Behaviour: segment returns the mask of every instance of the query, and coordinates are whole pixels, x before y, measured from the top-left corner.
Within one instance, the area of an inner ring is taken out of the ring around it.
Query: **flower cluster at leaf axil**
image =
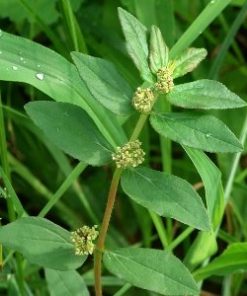
[[[136,110],[140,112],[141,113],[148,113],[151,111],[155,98],[154,94],[151,88],[144,88],[138,87],[133,97],[132,103]]]
[[[94,226],[90,228],[89,226],[84,226],[71,233],[71,239],[74,244],[75,248],[75,254],[78,255],[92,255],[95,247],[94,241],[97,237],[99,232],[96,230],[97,226]]]
[[[145,153],[141,147],[141,143],[142,144],[139,140],[134,140],[136,141],[131,141],[121,147],[117,147],[116,152],[112,154],[112,158],[115,162],[116,163],[116,167],[119,168],[136,167],[141,164],[144,160]]]
[[[155,88],[160,92],[166,94],[170,92],[173,88],[174,87],[173,76],[174,67],[175,67],[174,63],[171,63],[167,66],[159,69],[156,74],[157,76],[157,81],[155,84]]]

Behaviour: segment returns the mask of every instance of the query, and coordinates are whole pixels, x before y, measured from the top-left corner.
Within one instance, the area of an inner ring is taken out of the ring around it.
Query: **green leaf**
[[[174,0],[168,0],[164,1],[158,0],[151,0],[145,1],[145,5],[143,5],[143,2],[139,0],[121,0],[122,5],[127,8],[129,12],[136,16],[140,22],[146,26],[147,28],[151,28],[152,25],[156,25],[161,31],[163,35],[168,46],[173,44],[174,34],[175,36],[174,19],[174,6],[172,2]]]
[[[65,271],[61,271],[49,269],[45,269],[45,274],[48,285],[50,296],[88,296],[90,295],[85,283],[83,279],[80,275],[79,273],[74,270]]]
[[[152,71],[154,74],[161,68],[166,66],[168,62],[168,56],[169,50],[165,43],[164,38],[163,40],[162,34],[159,28],[155,26],[151,26],[150,45],[150,54],[149,52],[150,67]]]
[[[223,187],[221,179],[222,175],[220,171],[216,166],[204,152],[191,148],[187,147],[183,147],[186,152],[194,164],[196,168],[202,179],[205,190],[205,194],[207,206],[209,214],[210,220],[215,230],[216,229],[221,220],[222,215],[224,210],[224,194]]]
[[[217,247],[218,249],[215,233],[211,232],[200,232],[197,236],[188,250],[187,249],[186,255],[183,261],[186,266],[191,270],[195,268],[195,266],[199,265],[200,264],[205,260],[209,258],[217,252]]]
[[[183,84],[175,86],[174,88],[167,96],[168,101],[172,104],[180,107],[194,109],[223,109],[238,108],[247,106],[247,104],[242,99],[219,82],[211,80],[204,79],[202,80],[198,80],[194,82],[188,83]]]
[[[23,208],[22,204],[15,191],[11,183],[11,182],[5,173],[1,166],[0,167],[0,176],[3,181],[9,195],[9,199],[10,198],[12,202],[16,212],[19,218],[20,217],[26,215],[25,209]],[[1,198],[1,193],[0,196]]]
[[[72,104],[44,101],[37,101],[26,104],[25,107],[27,113],[38,127],[43,131],[50,141],[57,145],[61,149],[73,157],[88,164],[95,165],[101,165],[110,161],[113,148],[109,144],[99,131],[94,123],[84,110]]]
[[[231,245],[223,252],[223,254],[217,257],[210,263],[206,266],[200,269],[195,272],[195,277],[199,280],[201,280],[208,277],[212,275],[217,275],[222,276],[230,274],[236,272],[243,272],[247,271],[247,243],[235,243]]]
[[[232,0],[227,0],[223,1],[219,0],[213,0],[213,2],[209,1],[207,5],[200,13],[178,40],[175,45],[171,49],[170,56],[172,59],[180,54],[193,43],[193,41],[197,39],[201,34],[221,13],[227,6]],[[186,3],[189,8],[189,12],[188,16],[192,15],[191,14],[191,2],[177,1],[175,3],[180,5]],[[197,0],[195,3],[200,4]]]
[[[210,230],[208,215],[200,197],[189,183],[178,177],[161,172],[156,171],[143,167],[124,171],[121,180],[121,184],[124,191],[132,199],[139,204],[160,215],[161,216],[170,217],[201,230]]]
[[[162,295],[194,295],[198,293],[197,285],[189,272],[179,259],[177,258],[169,252],[159,250],[135,248],[127,248],[110,252],[110,251],[105,252],[104,257],[104,263],[107,269],[115,275],[137,287],[159,293]]]
[[[152,114],[151,119],[151,125],[159,134],[183,145],[199,149],[210,152],[238,152],[242,151],[242,145],[235,136],[222,121],[210,115],[201,115],[189,113],[165,113],[161,114]]]
[[[74,246],[70,238],[70,232],[44,218],[30,217],[26,217],[17,220],[7,225],[0,228],[0,240],[3,246],[19,252],[31,263],[53,269],[64,270],[75,269],[79,267],[84,263],[86,256],[75,256]]]
[[[113,112],[122,115],[128,115],[134,110],[131,104],[132,97],[133,95],[133,91],[128,84],[124,79],[119,73],[114,65],[114,64],[103,59],[94,57],[76,52],[72,52],[72,57],[76,65],[81,77],[96,100],[100,102],[104,106]]]
[[[224,196],[223,187],[221,179],[221,172],[205,153],[201,151],[191,148],[187,147],[183,147],[195,166],[202,179],[205,191],[205,194],[208,211],[213,230],[217,229],[221,219],[224,209]],[[192,268],[201,263],[205,260],[211,256],[217,251],[216,233],[199,233],[186,254],[184,262],[188,268]]]
[[[22,4],[20,0],[1,0],[0,3],[0,17],[3,18],[7,17],[13,22],[19,23],[24,21],[26,19],[33,23],[33,19],[29,12],[28,12]],[[57,0],[37,0],[35,1],[29,1],[29,3],[32,7],[32,8],[46,24],[51,24],[58,20],[59,15],[56,9],[56,4]]]
[[[190,72],[192,72],[207,55],[207,53],[206,49],[202,48],[188,48],[187,50],[183,52],[183,54],[176,59],[175,60],[175,69],[173,75],[174,79],[182,76]]]
[[[246,0],[232,0],[231,3],[231,5],[242,6],[243,6]]]
[[[72,8],[74,12],[77,12],[81,5],[84,1],[85,0],[70,0],[70,3]]]
[[[2,32],[0,36],[0,80],[9,81],[15,81],[27,83],[35,87],[52,98],[57,101],[69,103],[77,105],[83,108],[93,120],[101,132],[112,145],[120,145],[127,141],[122,128],[115,117],[96,101],[89,91],[86,85],[81,79],[75,66],[57,53],[45,47],[24,38]]]
[[[119,16],[123,32],[125,36],[127,42],[126,46],[128,52],[139,71],[143,79],[152,82],[153,78],[149,68],[148,61],[148,55],[147,32],[147,28],[141,23],[132,15],[123,9],[118,7]]]

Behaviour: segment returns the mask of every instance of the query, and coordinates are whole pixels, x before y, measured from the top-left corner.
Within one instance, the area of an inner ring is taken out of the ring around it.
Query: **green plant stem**
[[[231,292],[232,275],[227,275],[229,276],[226,276],[223,282],[222,296],[230,296],[232,295]]]
[[[237,170],[240,159],[242,153],[240,152],[235,154],[232,164],[230,174],[227,181],[224,192],[225,200],[225,206],[229,200],[230,196],[233,186],[234,180]],[[244,146],[247,138],[247,115],[246,115],[241,132],[239,140],[242,145]]]
[[[85,163],[80,162],[72,171],[58,189],[54,194],[49,200],[42,210],[40,212],[38,216],[43,217],[47,215],[47,214],[52,208],[60,199],[63,195],[69,188],[79,176],[85,169],[86,167]],[[97,218],[94,213],[93,213],[89,204],[88,203],[87,199],[84,198],[82,201],[84,206],[93,222],[97,224]]]
[[[209,3],[191,25],[179,39],[176,44],[172,47],[170,54],[170,59],[174,58],[180,54],[181,52],[191,45],[192,42],[207,28],[210,24],[226,7],[231,1],[231,0],[214,0],[209,2]]]
[[[167,234],[161,217],[156,214],[156,213],[149,211],[149,213],[152,219],[154,225],[156,229],[160,240],[164,249],[168,246],[169,243],[168,242]]]
[[[166,138],[162,136],[160,136],[161,155],[162,161],[163,171],[168,173],[171,174],[172,172],[172,157],[171,155],[172,151],[171,144],[171,140]],[[162,112],[171,112],[172,110],[171,105],[167,100],[165,96],[166,95],[163,95],[160,100],[159,110]]]
[[[1,165],[6,176],[10,179],[10,171],[8,163],[7,150],[6,136],[5,131],[5,127],[3,113],[1,96],[1,92],[0,94],[0,151]],[[13,204],[11,199],[9,198],[6,199],[7,203],[7,207],[9,219],[10,221],[14,221],[15,219],[15,213]]]
[[[61,53],[65,56],[68,56],[68,54],[67,50],[64,45],[50,27],[47,25],[45,23],[33,9],[31,5],[29,5],[28,1],[24,0],[19,0],[20,2],[23,6],[30,14],[35,20],[38,25],[44,32],[47,36],[53,43],[57,51]]]
[[[11,177],[9,165],[8,160],[8,154],[6,138],[4,121],[2,104],[1,93],[0,91],[0,156],[2,168],[8,179],[11,183]],[[16,253],[17,267],[16,265],[17,276],[17,280],[19,287],[21,295],[24,295],[24,279],[22,262],[22,258],[20,254]],[[7,196],[7,207],[9,219],[11,222],[15,220],[16,216],[12,199]],[[2,252],[2,248],[1,246],[1,250]]]
[[[8,163],[7,151],[6,134],[5,135],[4,121],[3,114],[1,96],[1,92],[0,95],[0,147],[1,165],[2,167],[4,172],[10,181],[10,171]],[[15,213],[13,204],[11,199],[9,198],[7,198],[7,208],[10,222],[15,220]]]
[[[38,179],[21,163],[10,154],[7,156],[9,157],[9,161],[12,166],[12,171],[16,172],[19,175],[43,197],[47,200],[51,199],[53,195],[47,187]],[[81,221],[69,207],[60,201],[58,201],[55,205],[59,211],[60,211],[64,214],[62,216],[65,222],[69,224],[70,226],[81,225]]]
[[[168,234],[165,228],[162,220],[156,213],[148,211],[152,220],[159,237],[160,240],[164,248],[167,246],[169,242],[169,238],[172,239],[172,220],[168,218],[167,220],[168,230]],[[167,141],[162,138],[161,137],[162,145],[161,143],[162,157],[162,161],[164,165],[164,156],[167,152],[167,158],[168,160],[165,165],[166,165],[165,170],[169,173],[171,173],[171,141]],[[137,139],[140,133],[143,128],[145,123],[149,116],[148,114],[142,114],[139,119],[130,139],[130,141],[133,140]],[[163,105],[162,101],[166,100],[162,96],[161,99],[158,103],[160,104],[160,109],[165,108],[166,111],[172,110],[171,109],[170,105],[167,101],[167,104]],[[154,104],[157,99],[157,93],[154,102]]]
[[[238,183],[242,183],[247,176],[247,169],[245,169],[239,173],[237,177],[236,175],[235,182]]]
[[[81,32],[80,28],[78,24],[75,16],[72,9],[70,1],[66,0],[61,0],[61,3],[63,11],[67,24],[68,28],[73,44],[74,50],[79,52],[87,53],[87,50],[84,38]]]
[[[235,177],[238,167],[240,159],[242,153],[240,152],[235,154],[231,167],[230,173],[228,178],[226,184],[224,191],[225,203],[225,208],[229,200],[233,186]],[[245,117],[244,123],[243,123],[239,139],[240,143],[244,146],[245,143],[247,138],[247,114]],[[214,233],[215,237],[216,237],[220,229],[220,225],[223,219],[223,214],[220,219],[221,221],[218,226]],[[197,273],[201,274],[200,273],[200,269],[199,269],[195,271],[194,276],[197,276]],[[208,264],[209,260],[209,258],[208,258],[202,268]],[[203,279],[198,277],[199,278],[196,279],[201,280]]]
[[[245,59],[237,42],[235,41],[237,40],[233,40],[232,45],[234,51],[237,58],[239,62],[243,64],[245,63]],[[226,34],[229,32],[230,28],[230,27],[227,22],[225,16],[224,18],[224,14],[220,14],[222,15],[219,15],[219,19],[222,25],[223,29]]]
[[[228,244],[234,243],[238,242],[238,239],[226,232],[220,229],[219,228],[218,237],[218,238],[222,240]]]
[[[96,296],[102,296],[101,272],[102,266],[102,256],[104,249],[105,242],[106,236],[108,230],[111,217],[116,198],[116,195],[122,171],[122,169],[116,169],[113,176],[108,196],[107,203],[102,223],[96,247],[94,258],[94,268],[95,284],[95,288]],[[149,116],[149,114],[141,114],[134,129],[129,141],[133,141],[138,138],[145,124],[145,123]]]
[[[0,178],[2,178],[4,184],[7,190],[3,192],[3,196],[7,199],[10,199],[12,202],[18,217],[18,218],[26,215],[25,209],[23,207],[13,187],[12,186],[11,182],[7,176],[1,166],[0,169]]]
[[[235,155],[235,156],[232,163],[230,174],[228,178],[224,192],[226,193],[224,195],[225,199],[225,206],[226,206],[230,198],[234,182],[240,159],[242,153],[240,152]],[[229,276],[225,277],[224,281],[223,290],[223,296],[227,296],[231,295],[231,284],[232,278],[230,274]],[[241,131],[240,138],[240,142],[244,147],[247,137],[247,114]],[[246,10],[247,7],[247,0],[244,6]]]
[[[66,18],[67,24],[68,25],[71,37],[75,51],[79,51],[79,44],[76,33],[75,20],[71,6],[69,1],[65,0],[61,0],[62,4],[62,5],[64,12]]]
[[[163,171],[170,174],[172,173],[172,143],[170,139],[166,139],[166,138],[160,135],[160,139],[161,155]],[[167,217],[166,222],[166,230],[164,226],[162,226],[163,231],[166,231],[166,236],[169,244],[172,240],[173,236],[173,226],[172,219]],[[163,95],[160,100],[159,103],[159,110],[162,112],[171,112],[172,110],[171,104],[168,102],[165,95]],[[163,224],[163,220],[159,221]]]
[[[113,295],[115,296],[121,296],[125,294],[132,286],[128,283],[126,284],[119,290]]]
[[[15,122],[18,126],[22,126],[36,136],[46,147],[63,173],[67,178],[64,182],[68,186],[66,180],[70,178],[70,174],[74,174],[75,172],[72,173],[72,168],[69,161],[61,151],[60,151],[48,141],[46,139],[34,126],[30,124],[30,120],[23,114],[8,106],[4,105],[3,110],[8,117]],[[88,201],[86,196],[83,191],[79,182],[75,178],[73,185],[73,189],[77,195],[80,201],[85,208],[87,212],[93,223],[98,224],[98,220],[94,213],[92,208]],[[14,166],[16,165],[20,168],[19,172],[23,172],[19,175],[23,176],[25,175],[24,179],[26,179],[35,189],[35,184],[38,184],[39,180],[35,181],[33,177],[29,178],[31,171],[27,175],[24,169],[25,168],[21,169],[20,164],[14,161]],[[10,188],[9,192],[12,196],[12,200],[16,200],[15,207],[21,209],[18,205],[18,198],[13,190],[11,190],[11,183],[9,187]],[[75,171],[79,168],[74,168]],[[8,187],[5,181],[6,188]],[[85,170],[87,166],[85,163]],[[42,191],[45,193],[45,190]],[[10,192],[13,191],[13,194]],[[1,169],[0,174],[1,176]]]
[[[186,238],[191,234],[192,231],[193,233],[194,228],[190,227],[187,227],[176,239],[169,244],[167,250],[171,251],[176,247]]]
[[[133,141],[137,139],[139,136],[142,130],[149,115],[150,114],[141,114],[137,123],[131,136],[129,141]]]
[[[103,219],[96,247],[94,261],[95,288],[96,296],[100,296],[102,295],[101,274],[102,254],[103,254],[106,236],[108,230],[111,217],[116,198],[116,195],[122,171],[122,169],[116,169],[113,175],[113,176],[109,192],[108,197],[107,203]]]
[[[245,1],[245,3],[239,13],[232,25],[225,39],[217,56],[212,66],[210,71],[209,76],[212,79],[217,79],[222,64],[230,47],[234,40],[234,38],[243,22],[245,20],[247,9],[247,1]]]

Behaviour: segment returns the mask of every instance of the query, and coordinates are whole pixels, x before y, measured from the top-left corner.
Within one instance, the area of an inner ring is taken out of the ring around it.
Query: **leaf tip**
[[[34,102],[29,102],[24,105],[24,109],[29,116],[31,111],[32,111]]]

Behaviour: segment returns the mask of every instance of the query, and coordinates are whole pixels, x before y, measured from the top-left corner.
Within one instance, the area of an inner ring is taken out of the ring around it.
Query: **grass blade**
[[[238,15],[234,21],[228,33],[214,62],[212,66],[210,71],[209,76],[212,79],[217,79],[222,64],[227,54],[227,52],[231,45],[234,40],[234,38],[243,22],[245,20],[247,11],[247,2],[246,0],[244,5],[241,9]]]
[[[185,32],[178,41],[172,48],[170,54],[170,58],[174,58],[179,55],[183,51],[193,43],[193,42],[213,21],[226,7],[231,1],[232,0],[211,0],[204,10],[200,13],[200,14],[187,30]]]

